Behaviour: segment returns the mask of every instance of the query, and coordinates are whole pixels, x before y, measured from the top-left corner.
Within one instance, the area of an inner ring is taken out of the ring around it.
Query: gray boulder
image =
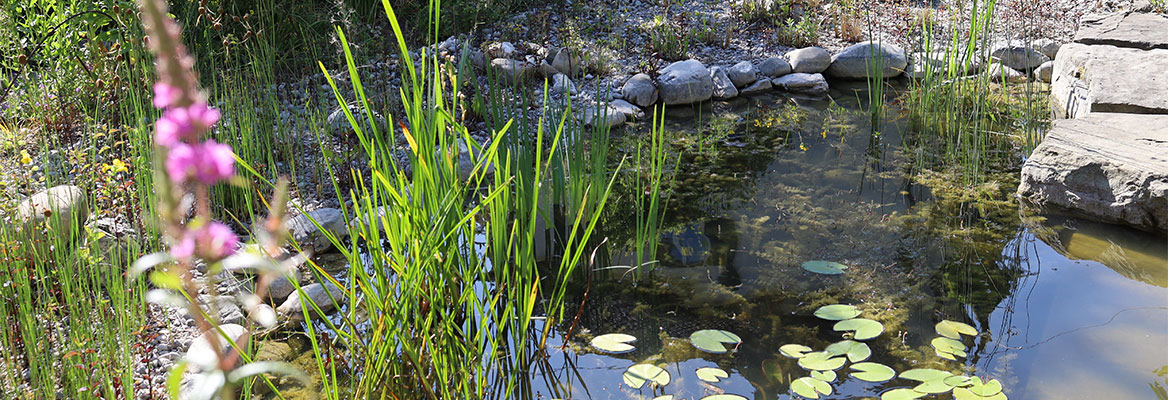
[[[239,352],[247,349],[247,342],[243,339],[248,334],[248,330],[239,324],[224,324],[202,334],[193,341],[185,354],[185,358],[197,367],[212,367],[218,363],[214,342],[218,344],[219,352],[225,354],[228,350]],[[230,343],[235,343],[236,347],[232,347]]]
[[[758,80],[758,70],[750,61],[742,61],[727,69],[726,72],[731,81],[733,82],[736,87],[744,87]]]
[[[625,113],[609,105],[601,106],[593,104],[582,108],[578,113],[577,117],[588,127],[593,127],[611,129],[624,124],[627,119]]]
[[[345,300],[343,289],[330,282],[325,282],[324,284],[318,283],[304,286],[298,291],[292,292],[282,304],[276,308],[277,314],[287,316],[294,321],[306,320],[301,307],[301,298],[309,300],[319,308],[324,313],[334,310],[336,305],[342,304]],[[308,306],[309,312],[314,312],[310,303]]]
[[[553,93],[560,94],[575,94],[577,91],[575,86],[569,77],[559,72],[552,77],[552,85],[551,89]]]
[[[1027,71],[1037,67],[1051,59],[1049,57],[1020,41],[1001,41],[991,46],[990,56],[1003,65],[1012,69]]]
[[[1050,83],[1052,78],[1053,69],[1054,61],[1050,61],[1045,63],[1044,63],[1034,70],[1034,74],[1036,78],[1042,82],[1046,83]]]
[[[758,67],[758,72],[765,76],[773,78],[782,76],[792,72],[792,66],[787,61],[780,58],[769,58],[760,63]]]
[[[19,225],[27,232],[39,232],[48,220],[48,227],[58,236],[66,239],[78,233],[88,218],[88,200],[84,189],[77,186],[67,185],[59,185],[36,193],[18,204],[16,215]]]
[[[496,58],[491,61],[491,68],[497,78],[501,82],[505,84],[520,84],[532,75],[534,68],[524,61],[501,58]]]
[[[829,87],[825,79],[822,74],[792,73],[772,80],[773,87],[790,92],[812,94],[824,94],[828,92]]]
[[[740,94],[745,95],[751,95],[765,92],[770,91],[773,87],[772,81],[767,79],[756,81],[756,82],[747,87],[743,88],[740,92]]]
[[[839,53],[832,57],[831,64],[826,71],[828,75],[841,78],[862,79],[873,77],[889,78],[897,76],[904,72],[908,62],[906,53],[900,47],[890,43],[868,41],[855,44],[848,47]],[[878,65],[880,67],[879,71],[874,71]],[[877,76],[873,76],[872,72],[877,72]]]
[[[516,52],[515,46],[509,42],[504,42],[500,43],[493,43],[488,46],[487,53],[491,58],[510,58],[514,56]]]
[[[727,99],[737,97],[739,93],[734,83],[730,79],[722,68],[715,66],[710,69],[710,75],[713,82],[713,97],[719,99]]]
[[[634,120],[643,118],[645,115],[644,111],[640,108],[622,99],[617,99],[609,102],[609,107],[626,115],[626,119]]]
[[[1155,113],[1162,114],[1168,113],[1168,61],[1168,49],[1143,50],[1102,45],[1086,45],[1078,43],[1068,43],[1062,47],[1053,67],[1051,95],[1056,114],[1074,117],[1094,112]]]
[[[1031,47],[1046,56],[1052,60],[1056,58],[1058,52],[1061,47],[1061,43],[1049,38],[1041,38],[1031,42]]]
[[[553,58],[552,65],[555,69],[571,77],[577,77],[582,72],[583,62],[577,52],[569,49],[562,49],[556,53],[555,57]]]
[[[997,62],[994,62],[987,68],[985,72],[991,80],[998,82],[1011,83],[1025,82],[1027,78],[1026,74]]]
[[[656,103],[659,96],[659,92],[657,87],[650,76],[642,72],[631,77],[623,86],[621,90],[622,97],[626,100],[641,107],[648,107]]]
[[[1090,14],[1082,17],[1074,41],[1078,43],[1096,45],[1106,45],[1144,50],[1161,49],[1168,49],[1168,19],[1163,14],[1140,12],[1133,13],[1125,12],[1117,12],[1106,14]]]
[[[661,99],[667,105],[690,104],[707,100],[712,97],[714,85],[710,73],[702,63],[696,60],[691,59],[673,63],[661,70],[658,79],[658,88]]]
[[[796,73],[805,73],[812,74],[824,72],[830,65],[832,61],[831,54],[826,50],[820,47],[808,47],[789,52],[786,56],[792,68],[792,71]]]
[[[285,222],[285,226],[294,240],[301,246],[310,248],[316,251],[322,252],[332,248],[332,243],[324,233],[327,231],[337,238],[342,239],[348,235],[346,222],[341,211],[334,208],[321,208],[289,219]]]

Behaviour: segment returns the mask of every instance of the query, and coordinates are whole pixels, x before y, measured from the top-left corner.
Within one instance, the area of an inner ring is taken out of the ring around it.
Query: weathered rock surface
[[[1086,45],[1079,43],[1070,43],[1062,47],[1054,64],[1051,93],[1055,110],[1060,116],[1077,117],[1093,112],[1114,112],[1152,114],[1168,113],[1168,49],[1143,50],[1103,45]]]
[[[758,70],[750,61],[742,61],[727,69],[727,75],[736,87],[744,87],[758,80]],[[786,65],[785,61],[782,62]]]
[[[769,58],[760,63],[758,67],[758,72],[765,76],[773,78],[782,76],[792,72],[792,67],[787,61],[780,58]]]
[[[897,76],[904,72],[908,63],[905,51],[898,46],[890,43],[873,42],[869,41],[855,44],[848,47],[839,53],[833,56],[830,66],[826,69],[826,74],[835,77],[857,79],[873,77],[872,72],[878,72],[880,77],[889,78]],[[877,66],[881,66],[880,71],[873,71]]]
[[[524,61],[500,58],[496,58],[491,61],[491,67],[499,81],[505,84],[516,84],[522,82],[532,75],[534,68]]]
[[[603,107],[593,104],[580,109],[578,116],[585,126],[611,129],[626,123],[626,114],[617,109],[607,104]]]
[[[196,366],[213,366],[217,361],[215,347],[212,343],[217,343],[221,353],[230,349],[236,352],[230,344],[233,341],[238,347],[238,349],[247,349],[247,343],[243,340],[244,336],[248,334],[248,330],[242,326],[237,324],[223,324],[218,327],[219,330],[212,330],[205,332],[193,341],[187,351],[185,358]]]
[[[820,47],[809,47],[791,51],[786,55],[794,73],[805,73],[812,74],[824,72],[830,65],[832,61],[831,55],[827,50]]]
[[[1156,49],[1168,49],[1168,16],[1152,13],[1137,13],[1117,12],[1119,13],[1085,15],[1081,20],[1081,24],[1074,41],[1078,43],[1093,45],[1107,45],[1145,50]]]
[[[727,75],[725,71],[720,67],[715,66],[710,69],[710,73],[713,84],[713,97],[719,99],[727,99],[737,97],[739,93],[733,82]]]
[[[626,119],[634,120],[643,118],[645,115],[644,111],[640,108],[622,99],[617,99],[609,102],[609,107],[626,115]]]
[[[568,76],[561,73],[556,73],[552,79],[552,92],[558,94],[575,94],[577,91],[576,87]]]
[[[986,69],[985,74],[987,74],[991,80],[999,82],[1024,82],[1027,78],[1026,74],[997,62],[994,62]]]
[[[1050,83],[1052,79],[1053,67],[1054,64],[1052,60],[1048,62],[1044,63],[1034,70],[1034,74],[1036,78],[1042,82],[1046,83]]]
[[[1062,43],[1056,41],[1048,38],[1041,38],[1031,42],[1031,47],[1046,56],[1052,60],[1056,58],[1058,52],[1061,47]]]
[[[1100,220],[1127,224],[1147,230],[1168,233],[1168,115],[1146,115],[1099,113],[1075,119],[1057,120],[1051,130],[1023,166],[1021,183],[1017,192],[1019,196],[1040,205],[1051,205],[1071,209]]]
[[[581,59],[577,52],[569,49],[563,49],[556,53],[552,62],[552,66],[557,70],[571,77],[577,77],[582,71],[583,64]]]
[[[75,229],[79,230],[84,224],[88,217],[88,201],[84,189],[77,186],[67,185],[63,185],[50,188],[34,194],[17,205],[17,220],[25,230],[38,230],[48,221],[48,226],[58,235],[69,235],[71,231]]]
[[[658,89],[650,76],[642,72],[631,77],[623,86],[621,90],[622,97],[626,100],[641,107],[647,107],[656,103],[658,99],[659,93]]]
[[[705,66],[699,61],[691,59],[673,63],[661,70],[658,79],[658,88],[661,99],[667,105],[689,104],[709,100],[713,94],[713,80]]]
[[[293,320],[305,320],[303,312],[302,314],[301,301],[302,296],[307,299],[312,301],[321,311],[326,313],[336,308],[334,302],[339,305],[345,301],[343,289],[329,282],[324,283],[326,284],[316,283],[302,287],[300,291],[294,291],[287,298],[276,310],[279,315],[284,315],[289,317]],[[313,308],[309,304],[309,311],[313,313]]]
[[[324,251],[332,248],[332,243],[324,232],[328,232],[340,239],[349,235],[346,222],[341,211],[333,208],[321,208],[289,219],[285,222],[285,226],[294,240],[302,246],[318,251]]]
[[[743,88],[739,93],[743,95],[748,95],[761,93],[765,92],[770,91],[773,87],[771,80],[764,79],[755,82],[755,83],[747,87]]]
[[[829,88],[827,83],[822,74],[792,73],[772,80],[773,87],[790,92],[813,94],[822,94],[827,92]]]
[[[1048,56],[1032,48],[1025,43],[1020,41],[1001,41],[992,46],[990,56],[1006,67],[1017,70],[1029,70],[1037,67],[1051,59]]]

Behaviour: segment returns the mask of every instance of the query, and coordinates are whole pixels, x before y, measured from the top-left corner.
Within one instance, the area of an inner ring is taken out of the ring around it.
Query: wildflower
[[[157,82],[153,88],[155,96],[153,100],[154,106],[158,109],[164,109],[168,107],[180,98],[182,94],[179,89],[163,82]]]
[[[221,115],[218,110],[209,107],[205,104],[197,103],[188,107],[168,109],[156,123],[156,133],[155,140],[159,145],[171,147],[181,141],[187,141],[206,131],[218,121]]]
[[[170,254],[176,258],[186,258],[196,255],[205,260],[213,262],[220,260],[236,252],[239,247],[239,237],[227,226],[221,222],[214,221],[201,227],[186,232],[179,242],[171,247]]]
[[[230,146],[217,143],[213,140],[209,140],[203,143],[192,145],[184,143],[178,143],[170,149],[165,163],[168,174],[171,180],[177,183],[182,183],[193,176],[202,183],[209,185],[231,178],[234,174],[234,154]]]
[[[114,159],[111,163],[103,166],[103,172],[109,172],[111,171],[115,173],[126,172],[128,171],[128,165],[123,162],[119,159]]]
[[[21,158],[20,160],[21,164],[26,165],[30,164],[32,161],[30,154],[25,150],[21,150]]]

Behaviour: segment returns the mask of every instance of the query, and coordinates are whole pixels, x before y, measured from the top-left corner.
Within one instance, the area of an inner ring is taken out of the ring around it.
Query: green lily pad
[[[951,339],[946,337],[937,337],[932,340],[931,344],[938,354],[938,355],[951,360],[954,360],[953,356],[967,357],[966,346],[958,340]]]
[[[659,396],[652,399],[654,400],[672,400],[674,399],[674,395],[663,395],[661,396]]]
[[[954,375],[950,372],[933,369],[922,368],[920,369],[913,369],[900,373],[898,377],[905,379],[923,382],[938,380],[942,380]]]
[[[870,362],[862,362],[851,365],[850,368],[855,371],[850,374],[851,376],[864,381],[878,383],[888,381],[896,376],[896,372],[891,368],[882,364]]]
[[[944,320],[936,324],[935,329],[938,334],[951,339],[960,340],[960,335],[976,336],[978,333],[975,328],[967,324],[959,322],[947,320]]]
[[[958,361],[955,355],[950,353],[947,353],[935,350],[935,354],[939,357],[943,359],[954,361]]]
[[[897,388],[881,394],[881,400],[914,400],[922,397],[927,394],[918,392],[911,389],[901,388]]]
[[[717,394],[705,397],[700,400],[747,400],[745,397],[737,395],[731,394]]]
[[[699,349],[710,353],[719,354],[726,353],[728,350],[724,344],[730,344],[737,345],[743,342],[741,338],[733,333],[722,330],[699,330],[690,335],[690,340],[692,345]]]
[[[863,361],[867,359],[871,356],[871,349],[867,344],[851,340],[846,340],[828,345],[825,351],[836,355],[846,355],[849,361],[854,363]]]
[[[837,322],[832,328],[836,331],[854,331],[853,339],[858,340],[866,340],[874,338],[880,335],[884,330],[883,325],[876,321],[868,319],[857,318]]]
[[[826,371],[811,371],[811,377],[828,383],[833,382],[837,378],[837,374],[833,371],[830,370]]]
[[[830,385],[823,381],[809,377],[803,377],[792,382],[790,386],[791,390],[796,394],[805,398],[814,399],[818,399],[822,395],[827,396],[832,394],[832,389]]]
[[[705,382],[715,383],[729,376],[727,372],[719,368],[709,367],[703,367],[696,370],[697,377]]]
[[[595,348],[608,353],[617,354],[627,353],[635,350],[635,347],[629,344],[636,341],[636,337],[630,335],[616,333],[618,334],[607,334],[598,336],[592,339],[590,343]]]
[[[993,396],[1002,392],[1002,387],[999,381],[995,379],[983,383],[979,377],[971,377],[971,385],[968,389],[972,393],[979,396],[986,397]]]
[[[944,383],[943,379],[938,379],[934,380],[926,381],[913,388],[914,391],[931,394],[937,394],[949,392],[953,387]]]
[[[844,357],[836,357],[831,353],[825,351],[823,352],[807,353],[805,356],[799,359],[798,364],[802,367],[809,370],[821,371],[834,370],[838,369],[844,365],[845,361]]]
[[[856,307],[851,305],[836,304],[821,307],[814,312],[814,315],[825,320],[844,320],[854,318],[858,316],[860,312]]]
[[[786,357],[798,359],[803,357],[807,353],[812,351],[812,348],[804,345],[796,344],[787,344],[780,347],[780,353]]]
[[[671,378],[667,371],[654,365],[648,364],[638,364],[630,367],[623,375],[623,379],[625,384],[635,389],[640,389],[646,382],[650,382],[659,386],[665,386],[670,382]]]
[[[953,393],[956,400],[1008,400],[1005,394],[1000,392],[991,396],[980,396],[975,394],[967,388],[956,388]]]
[[[971,377],[960,375],[954,375],[943,379],[943,382],[947,385],[954,387],[966,387],[971,385],[972,381]]]
[[[802,262],[802,268],[808,271],[820,274],[833,275],[843,274],[849,267],[838,262],[819,260]]]

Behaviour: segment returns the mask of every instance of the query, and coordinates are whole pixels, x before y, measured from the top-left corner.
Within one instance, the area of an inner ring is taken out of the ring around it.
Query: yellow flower
[[[32,159],[30,155],[26,150],[22,150],[21,153],[21,158],[20,160],[21,164],[26,165],[30,164],[32,161]]]
[[[803,151],[806,151],[810,148],[806,146],[807,145],[801,143],[800,145],[800,149]]]
[[[111,170],[115,173],[124,172],[128,172],[128,165],[123,162],[119,159],[114,159],[110,164],[106,166],[107,170]]]

